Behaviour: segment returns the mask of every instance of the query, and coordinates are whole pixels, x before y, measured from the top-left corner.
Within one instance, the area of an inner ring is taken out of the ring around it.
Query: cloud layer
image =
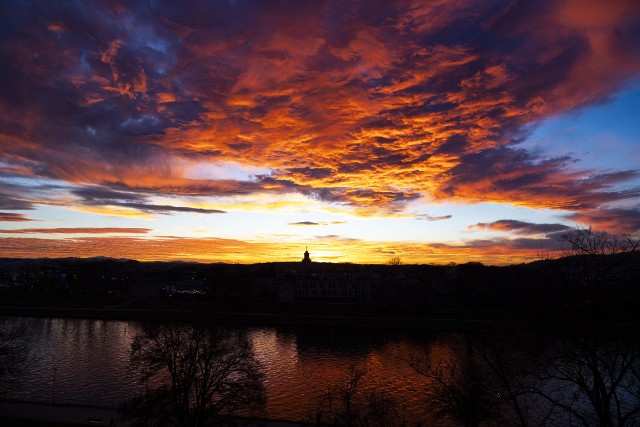
[[[77,227],[75,228],[30,228],[22,229],[0,230],[0,234],[113,234],[125,233],[128,234],[145,234],[152,230],[145,228],[133,228],[111,227],[92,228],[82,227]]]
[[[5,212],[0,212],[0,222],[21,222],[32,221],[24,214]]]
[[[590,169],[581,167],[576,158],[564,155],[548,156],[525,149],[521,144],[538,122],[550,117],[607,101],[640,76],[640,3],[634,0],[545,0],[533,2],[485,1],[426,2],[417,0],[369,1],[258,2],[245,0],[211,2],[202,0],[141,2],[109,1],[46,2],[9,0],[3,6],[12,13],[0,14],[0,148],[0,222],[38,219],[20,212],[44,204],[81,206],[88,209],[117,208],[151,214],[226,212],[195,201],[295,193],[365,215],[398,214],[415,202],[496,203],[569,212],[567,219],[631,233],[640,229],[636,216],[640,190],[638,170]],[[475,227],[527,235],[545,231],[538,226],[499,222]],[[62,183],[65,195],[42,197],[36,188],[16,183],[34,179]],[[198,172],[201,164],[219,167],[235,164],[257,172],[240,177],[228,173]],[[433,221],[451,217],[424,215],[415,218]]]
[[[6,83],[0,91],[3,145],[0,153],[14,173],[54,178],[73,183],[125,187],[140,191],[214,195],[269,191],[273,185],[334,202],[392,208],[427,193],[439,198],[487,199],[539,207],[578,208],[638,196],[638,188],[621,192],[611,187],[638,175],[633,170],[609,175],[579,170],[567,171],[572,159],[543,159],[513,147],[532,121],[607,99],[640,71],[638,3],[634,1],[576,1],[518,3],[456,1],[443,4],[406,1],[388,2],[354,2],[322,1],[290,7],[278,2],[206,2],[102,3],[67,2],[53,5],[20,1],[4,5],[14,12],[3,15],[0,76]],[[180,158],[265,164],[273,171],[268,182],[224,182],[190,179]]]
[[[491,223],[479,223],[469,227],[469,229],[483,229],[504,232],[513,232],[519,235],[534,235],[547,234],[561,232],[565,232],[572,229],[571,227],[561,224],[548,224],[550,223],[539,224],[516,220],[499,220]]]

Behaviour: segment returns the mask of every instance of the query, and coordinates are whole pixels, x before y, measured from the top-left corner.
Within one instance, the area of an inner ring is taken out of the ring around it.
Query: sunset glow
[[[615,233],[640,233],[640,2],[632,0],[494,1],[273,1],[41,2],[3,1],[0,20],[0,257],[109,257],[147,260],[245,263],[300,260],[307,246],[314,261],[384,263],[397,256],[406,264],[479,261],[490,264],[526,262],[559,250],[558,236],[579,225]]]

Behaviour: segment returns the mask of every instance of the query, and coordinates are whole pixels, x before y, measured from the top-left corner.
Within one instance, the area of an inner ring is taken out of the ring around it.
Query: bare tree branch
[[[154,425],[200,426],[221,424],[240,412],[244,415],[257,414],[263,409],[265,402],[265,392],[262,373],[249,343],[237,334],[210,327],[200,327],[179,323],[166,323],[159,325],[146,325],[132,343],[130,358],[131,367],[139,373],[141,381],[152,387],[150,391],[127,402],[123,408],[124,415],[142,425],[152,420]]]
[[[27,322],[20,320],[5,318],[0,320],[0,397],[2,397],[19,386],[21,376],[29,365],[30,359],[30,353],[28,345],[28,330],[29,326]]]

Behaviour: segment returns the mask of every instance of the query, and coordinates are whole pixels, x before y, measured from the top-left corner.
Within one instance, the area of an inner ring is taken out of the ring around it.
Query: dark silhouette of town
[[[301,262],[282,262],[250,264],[208,264],[177,262],[143,262],[105,258],[25,259],[0,259],[0,299],[5,313],[13,314],[12,307],[21,307],[19,314],[46,314],[46,309],[60,309],[62,314],[72,316],[75,311],[63,309],[100,309],[99,317],[127,317],[126,312],[162,310],[291,314],[363,316],[515,320],[578,321],[592,315],[593,304],[597,302],[598,312],[619,320],[638,320],[640,301],[640,253],[601,255],[597,267],[602,285],[592,290],[593,272],[585,269],[578,257],[538,260],[530,263],[506,266],[487,266],[477,262],[446,265],[404,265],[396,258],[386,265],[313,262],[309,252],[305,251]]]

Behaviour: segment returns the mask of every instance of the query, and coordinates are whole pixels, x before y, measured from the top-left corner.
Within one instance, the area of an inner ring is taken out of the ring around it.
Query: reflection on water
[[[354,363],[367,370],[365,387],[387,392],[397,397],[405,406],[405,410],[412,414],[417,414],[422,411],[422,402],[418,392],[423,387],[422,378],[417,376],[409,367],[406,361],[411,351],[415,350],[416,345],[401,337],[381,337],[377,335],[378,331],[340,331],[319,328],[287,332],[270,328],[249,331],[249,335],[260,361],[265,369],[269,400],[267,409],[270,416],[294,419],[309,419],[315,412],[322,395],[341,378],[345,376],[349,366]]]
[[[462,337],[458,334],[450,334],[411,336],[387,331],[328,328],[285,328],[261,327],[243,329],[264,369],[268,396],[267,416],[275,419],[305,420],[315,413],[321,395],[344,374],[350,365],[356,364],[367,369],[366,387],[394,394],[411,419],[420,419],[424,405],[419,391],[424,389],[424,380],[411,371],[406,361],[411,353],[428,345],[431,356],[437,358],[450,357]],[[129,346],[139,329],[136,322],[68,319],[32,318],[31,341],[35,362],[26,377],[21,392],[23,396],[47,400],[53,397],[53,384],[55,368],[55,397],[57,401],[78,401],[116,405],[125,399],[144,391],[144,385],[139,385],[128,369]]]
[[[34,318],[30,320],[32,354],[34,361],[23,380],[22,394],[35,399],[54,399],[54,392],[56,401],[72,400],[86,403],[117,404],[126,396],[139,392],[140,388],[128,370],[128,361],[130,344],[137,331],[136,327],[127,322],[97,320]]]

